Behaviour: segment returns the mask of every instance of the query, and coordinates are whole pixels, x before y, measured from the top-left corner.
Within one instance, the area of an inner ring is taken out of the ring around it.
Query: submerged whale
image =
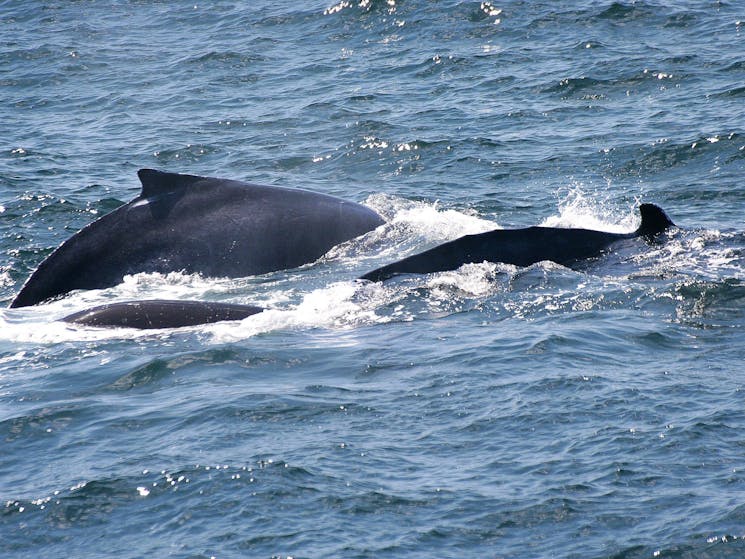
[[[383,223],[383,219],[370,208],[330,196],[297,189],[255,185],[238,181],[179,174],[143,169],[137,172],[143,188],[137,198],[93,222],[67,240],[44,260],[26,282],[9,307],[29,306],[76,289],[95,289],[109,287],[120,283],[125,275],[143,272],[161,272],[182,271],[212,277],[242,277],[292,268],[315,261],[334,246],[370,231]]]
[[[61,319],[65,322],[88,326],[115,327],[124,327],[142,329],[176,328],[225,321],[236,321],[261,312],[263,308],[254,306],[215,302],[168,300],[141,300],[106,304],[72,314]]]
[[[581,260],[599,256],[612,244],[621,240],[639,237],[654,237],[674,225],[662,209],[652,204],[640,204],[641,224],[636,231],[624,234],[582,229],[557,228],[536,226],[527,228],[496,230],[478,234],[468,235],[440,245],[428,250],[374,270],[360,277],[364,280],[383,281],[399,274],[422,274],[456,269],[467,263],[494,262],[510,264],[523,267],[543,261],[550,261],[570,267]]]

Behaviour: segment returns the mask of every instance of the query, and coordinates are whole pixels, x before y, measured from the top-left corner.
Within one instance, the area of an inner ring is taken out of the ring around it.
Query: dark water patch
[[[677,65],[681,65],[683,67],[694,64],[699,60],[699,56],[695,54],[676,54],[665,59],[665,63]]]
[[[115,391],[141,390],[154,391],[174,383],[181,384],[190,376],[194,374],[201,376],[207,375],[210,368],[214,367],[218,368],[227,367],[243,370],[249,370],[261,368],[271,364],[279,364],[276,358],[251,355],[237,349],[229,348],[223,348],[190,353],[182,353],[171,356],[157,358],[140,365],[115,380],[108,388]],[[164,385],[163,381],[169,378],[173,379]]]
[[[737,73],[745,71],[745,60],[739,60],[734,62],[729,63],[726,67],[722,68],[722,72],[735,72]]]
[[[569,78],[562,80],[556,85],[550,87],[542,91],[542,93],[561,93],[567,97],[575,94],[579,91],[594,87],[603,86],[609,82],[585,77],[579,78]]]
[[[216,65],[234,69],[244,68],[260,62],[264,62],[268,59],[261,54],[256,52],[251,52],[219,51],[213,50],[202,54],[189,56],[174,63],[178,64],[185,63],[203,67],[210,64],[216,64]]]
[[[699,24],[700,20],[699,15],[692,11],[681,11],[681,12],[672,14],[668,16],[664,24],[664,27],[673,28],[684,28],[682,29],[693,27]]]
[[[344,514],[355,517],[359,515],[392,514],[396,515],[401,514],[409,514],[408,510],[415,511],[420,508],[425,507],[429,504],[428,500],[408,498],[376,491],[371,491],[342,498],[333,498],[326,504]]]
[[[16,48],[8,51],[7,46],[0,53],[0,61],[10,66],[15,62],[20,61],[26,62],[46,59],[59,55],[59,48],[48,44],[44,44],[28,48]],[[7,45],[12,47],[14,45]]]
[[[172,364],[164,360],[156,360],[139,367],[133,371],[129,372],[112,383],[109,388],[116,391],[135,389],[155,383],[171,375],[175,374],[173,368]]]
[[[127,526],[136,526],[143,530],[153,530],[152,515],[168,509],[168,495],[185,495],[179,498],[187,503],[201,492],[196,486],[203,487],[204,480],[216,479],[218,483],[223,479],[234,482],[241,480],[241,473],[246,473],[247,483],[252,483],[251,468],[235,468],[228,474],[228,466],[197,467],[173,474],[164,470],[155,476],[144,469],[142,476],[112,477],[80,482],[66,489],[56,490],[47,496],[30,500],[8,500],[0,516],[3,526],[17,519],[23,519],[21,529],[4,541],[7,547],[15,551],[28,551],[43,546],[66,545],[68,549],[79,547],[75,540],[82,530],[93,527],[114,526],[118,523],[120,528],[109,531],[109,537],[113,536],[117,539],[127,531]],[[181,527],[191,514],[181,515],[174,511],[173,521],[167,523],[170,529]],[[193,487],[189,476],[195,477]]]
[[[583,100],[605,100],[613,98],[621,99],[629,96],[632,91],[636,94],[657,90],[661,87],[674,87],[686,78],[681,74],[646,68],[638,68],[620,73],[626,68],[600,65],[592,68],[592,73],[606,75],[611,73],[613,77],[603,78],[585,76],[564,78],[551,85],[541,87],[539,92],[543,94],[559,94],[562,100],[574,99]]]
[[[527,17],[527,22],[530,28],[541,28],[551,26],[571,27],[576,35],[575,26],[579,26],[582,31],[588,27],[605,29],[610,33],[620,30],[624,30],[627,25],[642,27],[662,24],[666,19],[665,14],[656,6],[642,2],[605,2],[585,8],[577,5],[564,7],[543,3],[536,4],[532,11],[526,16],[522,14],[520,19]],[[511,22],[516,13],[506,7],[507,16],[504,21]]]
[[[697,541],[669,546],[641,545],[631,546],[609,556],[609,559],[638,559],[647,558],[651,556],[666,559],[734,559],[742,556],[745,546],[741,535],[704,536],[703,534],[698,534]]]
[[[659,331],[657,332],[650,332],[638,333],[632,336],[634,342],[647,351],[674,350],[680,350],[684,348],[684,341],[672,332]]]
[[[114,508],[123,505],[137,496],[126,479],[110,479],[106,480],[95,480],[84,482],[70,488],[64,496],[56,495],[48,500],[42,498],[42,503],[46,500],[46,505],[37,505],[37,516],[43,510],[47,510],[45,521],[57,529],[66,529],[81,526],[101,525]],[[33,507],[34,502],[28,502],[26,506]],[[24,505],[19,503],[18,510]]]
[[[172,165],[176,163],[184,164],[195,163],[204,158],[209,158],[210,156],[219,154],[219,148],[206,145],[195,145],[189,144],[184,147],[171,149],[159,149],[153,153],[159,165]]]
[[[697,324],[705,328],[728,327],[739,327],[743,317],[743,302],[745,302],[745,287],[740,280],[726,279],[721,282],[693,282],[680,285],[676,290],[676,294],[681,303],[678,308],[679,318],[690,324]]]
[[[586,40],[588,41],[583,40],[575,44],[572,48],[576,51],[581,51],[589,49],[608,48],[602,41],[596,40]]]
[[[640,19],[647,19],[657,14],[657,10],[652,6],[644,2],[633,2],[629,3],[623,2],[613,2],[610,6],[597,13],[596,17],[600,19],[604,19],[620,23],[625,23]]]
[[[727,163],[734,164],[743,157],[740,150],[742,139],[740,134],[735,132],[715,133],[709,136],[699,136],[688,141],[671,141],[665,140],[641,147],[626,148],[628,160],[624,163],[620,170],[625,174],[631,176],[638,175],[643,176],[661,172],[670,173],[678,172],[683,169],[698,165],[707,165],[715,157],[726,158]]]
[[[243,397],[231,399],[229,403],[216,410],[203,409],[183,422],[185,426],[207,423],[220,426],[229,425],[240,425],[245,428],[247,424],[256,424],[265,425],[276,423],[289,426],[305,422],[314,423],[332,420],[340,415],[350,419],[356,416],[373,417],[375,412],[370,406],[356,404],[347,400],[330,400],[304,397],[299,395],[278,396],[274,395],[263,395],[254,393]],[[227,433],[219,438],[231,439],[237,435]]]
[[[724,90],[719,92],[714,95],[725,98],[734,97],[740,97],[745,96],[745,86],[733,85]]]
[[[74,421],[81,416],[81,406],[57,405],[34,410],[30,410],[23,415],[0,420],[0,435],[5,443],[13,443],[22,439],[30,441],[54,432],[65,429]]]
[[[495,7],[492,2],[487,1],[485,2],[468,2],[464,3],[469,9],[467,19],[472,22],[483,22],[487,19],[490,23],[496,21],[488,19],[502,15],[503,11],[500,7]]]

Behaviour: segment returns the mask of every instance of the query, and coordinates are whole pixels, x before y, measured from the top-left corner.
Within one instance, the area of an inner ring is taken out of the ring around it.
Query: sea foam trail
[[[266,306],[267,311],[238,323],[185,328],[178,331],[208,331],[216,340],[241,339],[280,329],[348,327],[387,319],[376,318],[372,310],[376,305],[385,304],[385,299],[363,298],[364,304],[354,300],[359,288],[354,281],[334,282],[322,287],[315,287],[309,279],[308,271],[317,263],[302,268],[251,278],[205,278],[196,274],[171,273],[167,274],[145,273],[126,276],[123,282],[109,289],[72,292],[69,296],[39,306],[0,311],[0,336],[10,341],[32,343],[56,343],[69,340],[86,341],[159,335],[169,331],[144,332],[123,328],[109,329],[83,328],[60,322],[61,318],[77,311],[116,301],[143,299],[180,299],[217,300]],[[320,260],[333,269],[354,267],[361,273],[367,262],[385,258],[397,258],[401,252],[418,250],[421,245],[436,244],[465,234],[494,229],[496,224],[465,212],[440,208],[437,203],[414,202],[393,196],[375,195],[365,203],[388,218],[387,224],[363,236],[334,248]]]
[[[582,186],[574,185],[567,192],[558,202],[558,214],[545,218],[539,225],[547,227],[580,228],[618,233],[626,233],[634,231],[639,225],[641,221],[638,210],[639,200],[634,201],[626,207],[620,207],[608,200],[604,200],[586,193]]]
[[[186,274],[138,274],[126,277],[122,283],[109,289],[76,292],[67,297],[36,307],[0,311],[0,335],[6,340],[24,343],[56,343],[69,340],[86,341],[197,332],[203,332],[213,343],[225,343],[275,331],[319,328],[344,329],[384,322],[413,320],[421,314],[455,311],[461,308],[447,299],[478,299],[491,296],[507,288],[504,283],[517,272],[515,267],[491,263],[468,264],[457,270],[397,281],[391,285],[359,283],[352,279],[370,267],[417,252],[459,236],[491,230],[499,227],[496,223],[466,211],[442,208],[436,203],[416,202],[388,195],[374,195],[365,202],[387,217],[386,223],[372,232],[334,248],[318,262],[299,269],[250,278],[209,278]],[[114,301],[157,298],[166,299],[216,300],[262,306],[267,311],[243,320],[171,330],[139,331],[131,329],[103,329],[72,326],[58,320],[74,312]],[[705,271],[709,267],[739,270],[739,258],[734,248],[710,249],[722,235],[715,233],[679,239],[649,250],[656,260],[646,254],[635,257],[639,269],[636,274],[664,272],[675,275],[675,270]],[[598,202],[579,188],[574,188],[558,203],[557,214],[546,218],[540,225],[556,227],[579,227],[602,230],[631,231],[638,225],[637,205],[623,209],[606,202]],[[424,308],[412,309],[411,293],[422,288],[427,292]],[[349,279],[337,281],[340,273]]]
[[[376,262],[382,262],[399,259],[411,254],[464,235],[483,232],[499,228],[497,223],[482,218],[468,211],[441,208],[438,202],[413,201],[385,194],[377,194],[368,198],[364,203],[384,217],[386,223],[364,235],[335,247],[325,255],[326,259],[341,260],[348,264],[371,266]]]

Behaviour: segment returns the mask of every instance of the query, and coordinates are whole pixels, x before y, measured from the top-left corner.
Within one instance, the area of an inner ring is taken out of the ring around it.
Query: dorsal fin
[[[640,205],[639,209],[642,221],[636,232],[637,235],[656,235],[675,225],[666,214],[659,206],[652,204],[646,203]]]
[[[159,195],[181,189],[187,187],[196,182],[205,178],[203,177],[165,172],[152,169],[139,169],[138,176],[142,185],[141,197],[145,198]]]

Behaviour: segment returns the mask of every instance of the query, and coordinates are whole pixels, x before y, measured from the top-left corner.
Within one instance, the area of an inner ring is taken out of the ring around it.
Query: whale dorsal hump
[[[204,179],[204,177],[165,172],[152,169],[139,169],[138,176],[142,185],[141,197],[146,198],[155,196],[185,188],[198,181]]]
[[[675,225],[666,214],[659,206],[652,204],[646,203],[640,205],[639,209],[642,221],[636,232],[639,235],[655,235],[660,233]]]

